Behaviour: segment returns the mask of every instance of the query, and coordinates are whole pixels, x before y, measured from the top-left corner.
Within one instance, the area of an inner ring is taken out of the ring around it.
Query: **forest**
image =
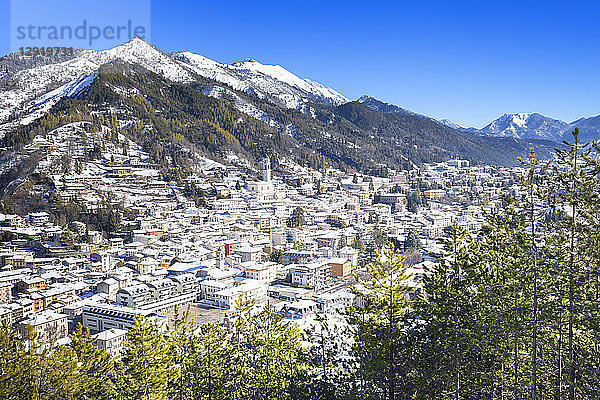
[[[533,151],[523,160],[524,172],[517,195],[504,195],[501,205],[488,211],[485,227],[476,235],[455,224],[448,229],[444,252],[435,268],[423,274],[420,290],[414,290],[401,252],[390,245],[378,254],[376,261],[365,266],[368,278],[355,283],[353,290],[359,300],[336,316],[318,314],[314,326],[308,329],[281,319],[272,306],[242,305],[239,310],[230,312],[231,325],[207,324],[197,327],[178,319],[171,330],[140,318],[129,332],[123,356],[117,360],[93,346],[90,334],[79,326],[65,346],[37,342],[35,331],[22,334],[9,327],[0,328],[0,398],[5,399],[449,399],[589,399],[600,398],[600,222],[599,147],[594,143],[580,143],[575,129],[573,142],[558,150],[552,162],[540,163]]]

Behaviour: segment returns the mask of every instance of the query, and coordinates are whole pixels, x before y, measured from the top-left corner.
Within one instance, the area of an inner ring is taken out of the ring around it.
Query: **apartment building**
[[[21,334],[26,334],[31,329],[37,333],[37,339],[42,342],[47,342],[57,340],[66,337],[68,333],[67,316],[50,310],[46,310],[35,314],[28,318],[19,322],[17,328]]]

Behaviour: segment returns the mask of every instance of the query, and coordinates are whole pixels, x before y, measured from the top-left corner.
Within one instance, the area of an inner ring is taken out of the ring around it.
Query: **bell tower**
[[[263,181],[268,182],[272,181],[271,180],[271,164],[270,159],[269,157],[265,157],[262,162]]]

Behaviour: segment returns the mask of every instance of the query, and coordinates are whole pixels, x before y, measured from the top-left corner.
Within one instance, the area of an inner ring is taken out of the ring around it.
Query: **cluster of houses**
[[[272,177],[270,160],[264,160],[261,177],[249,178],[239,167],[206,161],[201,172],[180,182],[164,182],[143,151],[131,144],[128,153],[119,148],[100,160],[86,161],[80,171],[57,173],[52,166],[56,150],[51,138],[36,141],[26,151],[45,149],[47,156],[41,167],[52,176],[58,196],[65,201],[75,201],[91,210],[107,206],[107,199],[125,209],[120,231],[104,234],[77,220],[62,225],[46,212],[33,212],[26,215],[0,215],[0,232],[6,239],[0,247],[0,323],[14,325],[24,332],[34,328],[41,340],[68,340],[68,334],[79,322],[93,334],[97,345],[118,356],[123,348],[123,340],[137,315],[155,319],[169,326],[180,312],[197,321],[213,320],[222,323],[243,303],[272,304],[284,319],[299,320],[312,318],[317,313],[334,312],[359,301],[350,289],[365,260],[367,249],[379,248],[381,235],[402,245],[411,231],[421,239],[420,258],[411,266],[412,284],[417,291],[420,277],[433,266],[433,256],[440,253],[445,229],[455,221],[475,233],[483,224],[483,210],[498,202],[502,191],[513,190],[520,170],[473,166],[463,160],[453,160],[406,172],[392,172],[388,177],[357,176],[332,169],[320,173],[282,160],[276,178]],[[186,189],[192,185],[206,195],[204,206],[188,196]],[[82,152],[73,153],[84,161]]]

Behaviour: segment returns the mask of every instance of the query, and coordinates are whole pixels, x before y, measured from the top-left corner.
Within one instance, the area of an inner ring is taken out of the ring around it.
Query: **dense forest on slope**
[[[595,144],[580,145],[575,134],[575,142],[557,153],[557,162],[551,166],[542,166],[531,152],[518,196],[505,195],[502,206],[489,212],[484,228],[473,237],[456,224],[449,228],[444,252],[436,267],[424,273],[422,290],[414,291],[400,252],[390,246],[383,257],[365,267],[368,278],[353,287],[362,302],[346,309],[335,319],[319,316],[315,327],[307,330],[282,321],[272,307],[249,304],[229,313],[232,321],[231,331],[213,323],[196,330],[179,320],[173,329],[162,331],[150,321],[139,319],[129,332],[123,357],[118,361],[92,346],[90,336],[78,328],[69,345],[45,346],[36,341],[34,332],[19,333],[7,327],[0,328],[0,397],[7,399],[378,399],[591,399],[600,396],[600,220],[600,162],[588,150],[600,151]]]
[[[476,163],[481,162],[500,165],[515,165],[518,156],[525,156],[530,148],[534,147],[541,158],[547,158],[556,144],[539,140],[524,141],[507,138],[498,138],[472,135],[455,130],[431,119],[416,115],[396,113],[383,113],[373,110],[366,105],[358,102],[350,102],[337,107],[336,114],[352,123],[373,137],[373,142],[382,143],[387,146],[390,152],[399,152],[405,155],[408,159],[426,162],[436,162],[440,160],[458,157],[469,160]]]

